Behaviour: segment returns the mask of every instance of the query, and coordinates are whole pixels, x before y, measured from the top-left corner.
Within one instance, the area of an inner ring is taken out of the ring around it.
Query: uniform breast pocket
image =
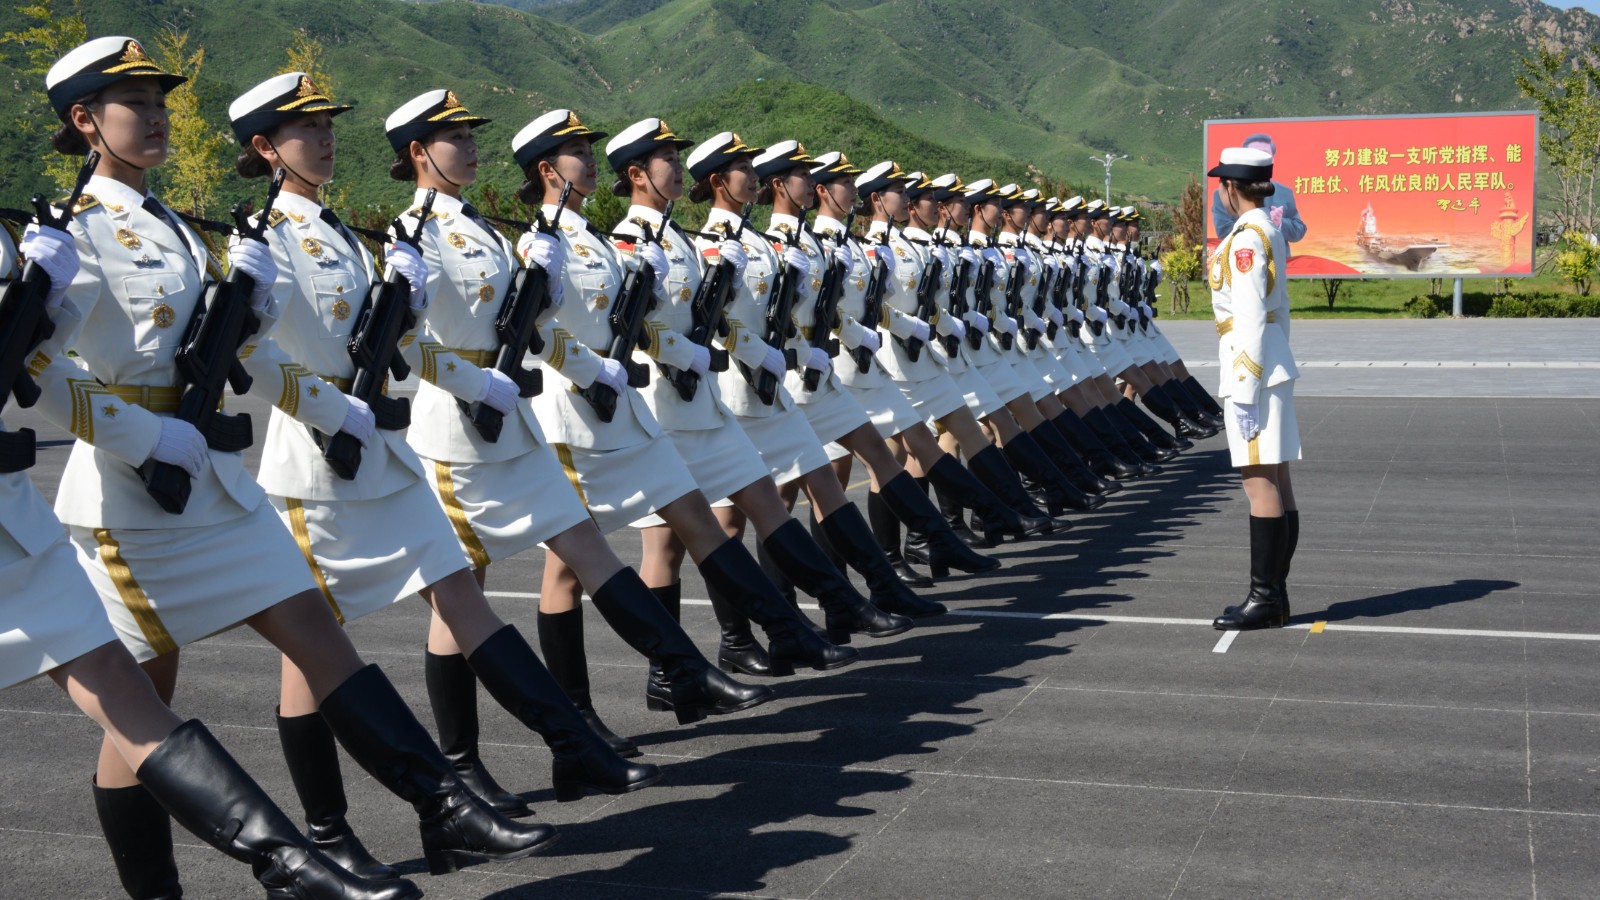
[[[456,286],[467,303],[469,312],[477,315],[487,310],[498,310],[498,304],[493,303],[502,297],[505,290],[501,267],[497,261],[485,256],[456,265]]]
[[[148,350],[177,345],[181,339],[198,292],[186,285],[181,274],[169,270],[128,275],[123,281],[124,294],[132,320],[136,345],[139,350]]]
[[[603,315],[609,315],[613,303],[617,300],[619,280],[608,268],[602,266],[582,270],[576,273],[573,280],[579,291],[582,301],[592,310]],[[567,297],[565,302],[570,303],[577,298]]]
[[[360,310],[360,304],[365,300],[360,295],[355,278],[347,272],[340,271],[313,275],[311,279],[313,293],[312,302],[324,327],[323,338],[331,340],[344,340],[354,326],[353,318]]]

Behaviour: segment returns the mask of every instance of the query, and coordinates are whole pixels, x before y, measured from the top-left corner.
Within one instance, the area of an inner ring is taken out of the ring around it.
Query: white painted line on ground
[[[1239,633],[1238,631],[1225,631],[1213,649],[1213,653],[1226,653],[1231,645],[1237,637]]]
[[[1600,369],[1600,361],[1478,360],[1309,360],[1305,361],[1295,360],[1298,368],[1400,369],[1463,368],[1564,370],[1589,370]],[[1217,361],[1202,360],[1185,363],[1190,368],[1217,368],[1221,364]]]
[[[1317,621],[1289,625],[1286,629],[1314,631],[1319,624],[1324,632],[1335,631],[1445,637],[1470,637],[1591,642],[1600,643],[1600,634],[1502,630],[1466,629],[1347,624]],[[1079,622],[1093,624],[1125,624],[1212,627],[1212,620],[1208,618],[1189,618],[1083,614],[1077,613],[1037,613],[975,609],[952,609],[947,615],[955,617]],[[486,596],[493,598],[524,599],[538,599],[538,592],[518,592],[486,591]],[[710,606],[709,599],[682,598],[685,605]],[[801,609],[820,610],[816,603],[800,603]],[[1224,652],[1226,648],[1220,640],[1218,652]]]

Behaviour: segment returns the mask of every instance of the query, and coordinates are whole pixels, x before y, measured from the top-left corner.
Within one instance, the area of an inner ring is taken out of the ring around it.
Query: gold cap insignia
[[[670,127],[666,121],[663,119],[659,121],[659,129],[658,133],[664,135],[668,135],[672,133]]]
[[[458,232],[451,232],[447,237],[447,241],[453,248],[461,249],[466,246],[466,241],[463,235]]]
[[[486,303],[494,299],[495,295],[495,290],[492,285],[484,284],[479,287],[477,293],[477,298],[479,302]]]
[[[120,60],[121,64],[149,63],[153,62],[150,57],[146,54],[139,42],[135,40],[130,40],[126,46],[125,51]]]
[[[115,234],[115,238],[120,244],[129,249],[139,249],[142,245],[142,241],[135,233],[128,229],[124,228],[119,228]]]
[[[311,97],[315,96],[319,93],[313,81],[307,76],[302,76],[297,91],[297,96],[303,98]]]
[[[165,303],[159,303],[152,309],[151,319],[157,328],[164,329],[170,328],[175,322],[176,317],[174,309]]]
[[[582,127],[582,124],[575,112],[576,111],[569,111],[569,115],[567,121],[567,127]]]
[[[304,252],[314,257],[321,257],[323,250],[322,246],[317,239],[308,237],[302,240],[301,245]]]
[[[343,321],[349,318],[351,312],[351,308],[348,302],[342,299],[336,299],[332,306],[332,315],[336,320]]]
[[[444,108],[447,110],[458,108],[462,106],[457,97],[452,91],[447,91],[446,97],[444,103]]]

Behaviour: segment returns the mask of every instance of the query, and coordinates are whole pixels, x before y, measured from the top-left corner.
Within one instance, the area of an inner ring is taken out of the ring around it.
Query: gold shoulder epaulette
[[[100,201],[95,196],[88,194],[81,194],[73,209],[75,215],[100,205]]]
[[[405,215],[415,218],[420,218],[420,206],[406,211]],[[429,220],[439,218],[439,213],[431,210],[428,217]]]
[[[266,220],[268,227],[274,228],[288,220],[288,216],[280,210],[273,209],[268,212]]]
[[[635,216],[628,219],[629,222],[643,228],[649,227],[649,223],[640,216]]]

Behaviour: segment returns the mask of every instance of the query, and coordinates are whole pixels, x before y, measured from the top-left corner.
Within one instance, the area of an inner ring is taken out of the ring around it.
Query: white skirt
[[[43,552],[29,555],[5,532],[0,530],[0,577],[7,588],[0,600],[0,688],[24,682],[118,639],[92,583],[77,563],[73,548],[64,537],[50,544]]]
[[[1108,374],[1113,376],[1135,365],[1134,361],[1118,340],[1108,333],[1097,338],[1089,345],[1091,350],[1104,366]],[[1109,321],[1106,325],[1108,332],[1113,326]]]
[[[1004,408],[1004,403],[998,394],[976,367],[969,365],[952,376],[962,393],[963,401],[974,416],[980,419],[987,417]]]
[[[667,432],[663,431],[640,443],[621,449],[598,451],[561,444],[552,445],[567,477],[602,533],[609,534],[645,517],[698,489],[696,481]]]
[[[529,452],[498,462],[450,463],[422,458],[423,465],[432,470],[428,485],[452,525],[459,547],[474,567],[480,568],[532,548],[588,520],[590,515],[570,483],[560,462],[549,446],[539,445]]]
[[[667,431],[681,459],[688,467],[702,494],[709,501],[719,501],[768,476],[767,466],[742,428],[732,421],[722,428]],[[654,527],[667,524],[658,514],[650,514],[631,523],[634,528]]]
[[[1025,351],[1019,352],[1015,348],[1007,357],[1008,362],[1027,388],[1030,399],[1034,401],[1053,395],[1054,391],[1042,372],[1031,357]]]
[[[922,381],[894,381],[895,386],[909,402],[920,419],[931,422],[945,417],[959,409],[965,404],[962,392],[954,379],[954,371],[946,371]]]
[[[888,439],[922,423],[922,418],[909,400],[893,382],[885,378],[875,384],[859,388],[847,383],[846,389],[866,412],[881,437]]]
[[[791,372],[786,382],[792,396],[810,424],[818,439],[826,445],[870,422],[869,416],[852,394],[844,389],[832,375],[820,383],[817,391],[805,391],[800,373]],[[840,356],[842,360],[853,365],[847,357]]]
[[[1074,342],[1073,350],[1080,365],[1091,379],[1104,375],[1110,375],[1115,374],[1108,371],[1104,363],[1094,351],[1084,341],[1078,340]]]
[[[1181,362],[1181,356],[1167,337],[1152,323],[1151,329],[1147,335],[1154,348],[1158,359],[1169,364]]]
[[[1236,467],[1275,464],[1301,460],[1300,436],[1293,401],[1294,380],[1290,380],[1275,386],[1262,388],[1258,395],[1257,408],[1261,430],[1253,440],[1245,441],[1232,414],[1224,416],[1232,465]]]
[[[1051,394],[1057,393],[1073,384],[1074,380],[1060,361],[1054,355],[1044,337],[1041,336],[1038,343],[1033,350],[1027,351],[1027,357],[1043,378],[1050,390]]]
[[[816,434],[802,412],[797,407],[790,407],[771,416],[753,419],[740,417],[739,422],[751,442],[756,448],[774,481],[780,485],[790,482],[807,473],[827,466],[830,460]],[[732,505],[724,500],[717,505]]]
[[[1009,361],[1003,358],[990,357],[992,361],[976,363],[974,367],[1002,401],[1007,403],[1024,396],[1032,396],[1031,385],[1023,379]]]
[[[96,529],[73,525],[68,535],[116,633],[138,661],[144,662],[211,635],[235,627],[244,620],[296,594],[316,587],[298,548],[271,507],[265,504],[233,520],[202,527],[179,529]]]
[[[396,492],[375,499],[319,501],[267,495],[301,552],[300,570],[309,573],[341,623],[347,623],[394,604],[472,564],[457,537],[457,533],[429,486],[419,479]]]
[[[1066,373],[1068,380],[1066,384],[1058,386],[1059,391],[1092,377],[1089,369],[1085,366],[1071,340],[1064,335],[1058,334],[1058,341],[1048,346],[1048,351],[1056,361],[1061,370]]]

